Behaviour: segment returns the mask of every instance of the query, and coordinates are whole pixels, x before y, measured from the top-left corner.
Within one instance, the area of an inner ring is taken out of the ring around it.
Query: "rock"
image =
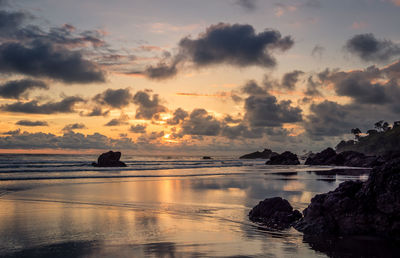
[[[276,197],[272,198],[268,198],[263,201],[260,201],[249,213],[249,219],[254,222],[258,222],[271,228],[276,229],[282,229],[290,227],[291,225],[302,217],[301,213],[297,210],[294,210],[287,200],[283,199],[280,197]]]
[[[121,152],[117,152],[109,151],[110,152],[102,153],[98,158],[98,162],[96,163],[92,163],[93,166],[100,167],[126,167],[126,164],[123,162],[119,161],[119,160],[121,156]]]
[[[300,164],[300,163],[296,154],[294,154],[288,151],[286,151],[279,155],[271,157],[269,161],[266,162],[267,165],[296,165]]]
[[[393,160],[388,161],[383,165],[374,168],[366,182],[354,181],[348,181],[340,184],[338,188],[333,191],[323,194],[316,195],[311,201],[310,205],[303,211],[304,217],[294,227],[305,234],[349,236],[350,235],[367,235],[383,237],[394,239],[400,239],[400,157]]]
[[[202,159],[204,160],[208,160],[213,159],[209,156],[203,156]]]
[[[332,148],[328,148],[323,151],[307,158],[305,165],[321,165],[338,166],[361,167],[372,167],[383,163],[382,159],[374,156],[367,156],[361,153],[353,151],[348,151],[342,152],[337,154]]]
[[[264,151],[262,152],[257,151],[249,154],[246,154],[240,157],[240,159],[269,159],[273,156],[275,156],[279,154],[275,152],[273,152],[269,149],[264,149]]]

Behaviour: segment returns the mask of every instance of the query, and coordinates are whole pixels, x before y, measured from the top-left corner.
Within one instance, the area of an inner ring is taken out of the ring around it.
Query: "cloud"
[[[212,136],[217,136],[220,132],[221,126],[219,121],[217,120],[204,109],[194,109],[189,115],[188,119],[184,120],[182,124],[182,133],[186,135],[191,135]]]
[[[36,126],[48,126],[48,123],[45,121],[37,121],[25,120],[21,120],[16,122],[16,125],[25,126],[33,127]]]
[[[158,64],[154,66],[150,66],[142,73],[152,79],[167,79],[177,74],[179,65],[189,61],[195,67],[205,67],[213,65],[222,64],[230,65],[239,67],[256,66],[271,68],[276,66],[276,61],[271,51],[278,50],[285,51],[289,49],[293,46],[294,42],[290,36],[282,37],[279,31],[267,29],[260,33],[256,33],[254,28],[250,25],[220,23],[209,27],[195,39],[191,39],[190,37],[186,37],[180,40],[177,54],[169,58],[165,58]]]
[[[37,100],[33,100],[28,102],[18,102],[11,104],[7,104],[0,106],[0,110],[17,113],[38,114],[44,114],[67,113],[71,113],[75,112],[74,108],[75,104],[81,102],[85,102],[82,98],[74,96],[70,96],[72,97],[67,97],[62,100],[58,102],[48,102],[44,104],[39,104]]]
[[[130,132],[135,133],[146,133],[146,125],[142,124],[135,124],[137,125],[132,125],[129,130]]]
[[[83,116],[107,116],[109,114],[110,110],[108,110],[102,111],[104,110],[100,107],[95,107],[88,113],[81,112],[80,115]]]
[[[315,57],[322,58],[322,56],[326,49],[322,46],[317,44],[318,45],[315,45],[311,52],[311,56]]]
[[[257,7],[257,0],[236,0],[234,3],[234,4],[239,6],[243,8],[248,11],[254,11]]]
[[[151,91],[145,90],[147,91],[139,91],[134,95],[133,99],[133,103],[137,105],[138,106],[136,112],[135,118],[138,119],[145,119],[149,120],[154,119],[152,118],[158,119],[159,114],[162,113],[167,112],[167,108],[160,104],[160,100],[157,93],[150,96]]]
[[[103,82],[105,81],[104,74],[95,64],[83,58],[80,52],[72,51],[61,48],[54,48],[52,45],[38,41],[33,42],[29,47],[16,42],[10,43],[3,43],[0,47],[0,73],[21,74],[32,76],[46,77],[62,81],[68,83],[84,83]]]
[[[312,76],[309,76],[307,80],[307,87],[305,91],[303,92],[308,96],[322,96],[322,93],[320,91],[321,84],[314,81]]]
[[[382,68],[375,67],[374,65],[362,70],[355,70],[347,72],[339,71],[326,71],[320,75],[324,84],[332,84],[335,91],[338,96],[346,96],[352,99],[353,103],[389,106],[394,110],[400,108],[399,100],[400,96],[400,84],[399,86],[400,74],[398,71],[398,67],[400,67],[400,61],[398,61]]]
[[[61,137],[50,133],[35,133],[23,132],[17,131],[19,132],[6,136],[0,137],[0,148],[7,149],[41,149],[45,148],[56,149],[99,149],[103,150],[116,148],[121,149],[134,149],[138,146],[129,138],[114,139],[98,133],[84,135],[80,133],[76,133],[72,131],[66,132]]]
[[[170,125],[177,125],[181,123],[185,118],[189,116],[188,112],[182,109],[183,108],[179,108],[175,110],[173,114],[173,117],[167,120],[167,124]]]
[[[241,89],[241,91],[246,94],[253,95],[264,95],[268,94],[266,89],[259,86],[254,80],[249,80]]]
[[[299,79],[299,76],[305,73],[302,71],[297,70],[284,74],[281,85],[282,87],[287,89],[290,90],[294,90]]]
[[[144,75],[151,79],[162,80],[170,78],[175,76],[178,72],[177,66],[176,68],[177,63],[175,63],[171,65],[167,65],[166,63],[162,62],[154,66],[148,66],[145,71]]]
[[[9,81],[5,83],[0,85],[0,96],[4,98],[14,99],[18,99],[25,95],[26,97],[26,93],[34,89],[49,89],[48,85],[44,82],[39,80],[25,79],[21,79],[23,80],[17,80]]]
[[[249,122],[252,127],[271,127],[282,126],[283,123],[293,123],[302,121],[302,110],[298,107],[291,107],[291,100],[283,100],[278,102],[275,96],[270,95],[260,96],[253,96],[248,97],[245,101],[245,119]]]
[[[361,59],[365,61],[370,61],[385,62],[389,61],[393,58],[400,55],[400,45],[396,44],[389,40],[380,40],[376,38],[371,32],[367,34],[359,34],[354,36],[346,42],[345,48],[351,53],[357,56]]]
[[[0,37],[5,36],[6,36],[11,33],[14,33],[28,17],[29,16],[25,13],[21,12],[10,12],[2,10],[0,10]],[[3,2],[0,2],[0,6],[3,6],[5,3],[5,1],[1,1]]]
[[[119,89],[115,90],[111,89],[108,89],[102,93],[96,95],[93,99],[95,101],[100,104],[104,104],[114,108],[118,108],[119,109],[129,105],[131,102],[133,97],[128,88],[124,89]]]
[[[78,129],[86,129],[86,126],[82,123],[76,123],[72,124],[69,124],[65,126],[62,130],[62,131],[66,131],[67,132],[72,131]]]
[[[129,116],[123,113],[121,113],[119,118],[117,118],[110,120],[107,124],[106,122],[105,126],[117,126],[124,125],[128,124]]]

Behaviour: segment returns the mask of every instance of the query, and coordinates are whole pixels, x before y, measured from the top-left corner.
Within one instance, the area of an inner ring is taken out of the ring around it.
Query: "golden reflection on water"
[[[135,252],[150,252],[145,248],[149,248],[155,252],[166,249],[173,253],[177,252],[198,253],[210,256],[250,255],[291,256],[302,257],[314,256],[314,252],[302,240],[301,234],[292,230],[286,232],[271,234],[260,229],[248,220],[247,215],[251,207],[264,198],[283,195],[295,206],[304,206],[315,193],[305,189],[314,187],[300,180],[281,180],[265,179],[263,174],[254,177],[230,176],[142,179],[127,179],[99,180],[88,183],[83,180],[75,183],[61,183],[57,185],[35,188],[4,195],[0,200],[0,247],[7,250],[72,241],[92,241],[101,242],[102,247],[93,253],[94,257],[115,245],[134,246]],[[325,182],[316,182],[317,185],[325,185]]]

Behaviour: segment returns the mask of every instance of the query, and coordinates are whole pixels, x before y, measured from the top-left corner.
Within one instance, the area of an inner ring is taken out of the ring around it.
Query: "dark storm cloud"
[[[299,76],[305,73],[302,71],[297,70],[284,74],[281,85],[282,87],[287,89],[290,90],[294,90],[299,79]]]
[[[218,23],[220,24],[210,26],[200,37],[196,39],[184,38],[180,41],[179,46],[185,55],[198,66],[204,66],[223,63],[244,67],[245,66],[256,65],[266,67],[272,67],[276,65],[276,61],[269,51],[273,49],[279,49],[283,51],[288,50],[294,43],[291,37],[282,37],[279,31],[273,30],[266,30],[257,34],[251,25],[231,24]]]
[[[196,67],[204,67],[219,64],[226,64],[240,67],[253,66],[258,66],[270,68],[276,66],[276,61],[272,54],[272,50],[277,50],[285,51],[289,49],[293,46],[294,42],[290,36],[282,37],[279,31],[268,29],[260,33],[256,33],[254,28],[250,25],[218,23],[218,24],[209,26],[204,33],[200,34],[197,39],[193,39],[186,37],[180,40],[177,55],[170,57],[166,57],[157,65],[148,67],[142,74],[152,79],[166,79],[176,75],[178,72],[178,65],[188,61]]]
[[[177,125],[179,124],[189,115],[187,111],[186,111],[181,108],[179,108],[175,110],[173,114],[173,117],[167,120],[167,124],[170,125]]]
[[[400,55],[400,45],[396,44],[389,40],[381,40],[376,38],[371,32],[367,34],[360,34],[356,35],[347,41],[345,48],[351,53],[356,55],[360,58],[365,61],[373,61],[384,62],[389,61],[393,58]]]
[[[16,122],[16,125],[25,126],[33,127],[36,126],[48,126],[48,123],[45,121],[37,121],[25,120],[21,120]]]
[[[38,101],[34,100],[27,102],[18,102],[11,104],[7,104],[0,106],[0,110],[17,113],[38,114],[44,114],[67,113],[71,113],[75,112],[74,108],[75,104],[84,101],[81,97],[72,96],[71,97],[67,97],[62,100],[58,102],[48,102],[44,104],[39,104]]]
[[[45,82],[38,80],[27,79],[23,79],[21,80],[17,80],[9,81],[5,83],[0,85],[0,96],[4,98],[19,99],[29,91],[35,89],[49,89],[49,88]]]
[[[99,149],[103,150],[116,148],[121,149],[133,149],[137,147],[135,143],[129,138],[113,139],[101,134],[97,133],[90,135],[85,135],[71,131],[65,133],[61,136],[57,136],[53,134],[39,133],[19,132],[0,137],[0,148],[11,149],[21,149],[19,148],[36,149],[48,148],[55,149]]]
[[[256,9],[257,5],[257,0],[235,0],[234,4],[239,6],[249,11],[252,11]]]
[[[119,89],[115,90],[111,89],[108,89],[102,93],[96,95],[93,99],[95,101],[101,104],[104,104],[114,108],[122,108],[128,105],[129,105],[132,100],[132,94],[131,94],[129,89],[128,88],[126,89]]]
[[[232,126],[224,125],[223,126],[221,130],[221,135],[230,139],[244,138],[251,139],[261,138],[263,137],[265,132],[264,128],[250,128],[246,125],[242,123],[240,123],[240,124]]]
[[[167,108],[160,104],[160,100],[158,96],[158,94],[154,94],[150,97],[151,91],[145,90],[147,91],[139,91],[134,95],[133,99],[133,103],[137,105],[138,106],[136,112],[135,118],[138,119],[145,119],[150,120],[153,118],[158,119],[159,114],[167,111]]]
[[[350,97],[354,103],[361,104],[371,104],[387,106],[392,106],[393,109],[398,109],[400,105],[398,100],[400,96],[400,87],[399,83],[400,77],[398,70],[400,66],[399,61],[383,68],[379,68],[375,66],[371,66],[363,70],[357,70],[348,72],[336,71],[329,71],[327,70],[320,74],[319,77],[323,83],[330,83],[332,84],[337,95]]]
[[[276,97],[268,94],[263,96],[249,96],[245,101],[245,118],[249,123],[251,127],[271,127],[282,126],[283,123],[293,123],[302,121],[302,111],[300,108],[291,106],[291,101],[289,100],[277,101]]]
[[[76,123],[72,124],[69,124],[65,126],[62,130],[63,131],[67,131],[65,132],[72,131],[78,129],[86,129],[86,126],[82,123]]]
[[[184,120],[182,126],[182,133],[186,135],[193,135],[212,136],[217,136],[220,132],[221,126],[219,121],[217,120],[204,109],[194,109],[190,114],[188,119]]]
[[[17,43],[5,43],[0,46],[0,72],[12,74],[23,74],[33,76],[46,77],[63,81],[69,83],[85,83],[102,82],[105,80],[103,72],[95,65],[92,62],[85,60],[79,52],[66,50],[61,48],[55,48],[51,45],[37,41],[31,45],[27,46]]]
[[[144,125],[140,124],[135,124],[137,125],[132,125],[129,130],[130,132],[135,133],[146,133],[146,125],[142,124]]]
[[[307,87],[305,91],[303,92],[308,96],[322,96],[322,93],[320,91],[321,85],[319,83],[314,81],[312,76],[309,76],[307,80]]]
[[[28,17],[29,16],[25,13],[21,12],[10,12],[2,10],[0,10],[0,37],[6,36],[10,34],[10,33],[14,33],[22,24]],[[2,1],[1,3],[0,1],[0,8],[3,4]]]

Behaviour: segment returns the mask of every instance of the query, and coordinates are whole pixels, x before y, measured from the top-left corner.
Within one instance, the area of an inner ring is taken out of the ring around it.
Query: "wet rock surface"
[[[297,155],[288,151],[286,151],[279,155],[271,157],[269,161],[266,162],[267,165],[296,165],[300,164]]]
[[[279,154],[275,152],[271,152],[273,151],[269,149],[265,149],[261,152],[257,151],[252,153],[246,154],[240,157],[240,159],[269,159],[274,156],[278,155]]]
[[[298,210],[294,210],[288,201],[279,197],[275,197],[273,198],[268,198],[263,201],[261,201],[250,211],[249,216],[250,220],[254,222],[258,222],[270,228],[275,229],[282,229],[287,228],[293,225],[293,223],[300,219],[302,216]]]
[[[96,167],[126,167],[126,165],[125,163],[120,161],[121,156],[121,152],[117,152],[109,151],[110,152],[102,153],[98,158],[98,162],[96,163],[91,164]]]
[[[370,174],[369,178],[366,182],[354,181],[348,181],[340,184],[338,188],[333,191],[326,193],[317,195],[312,199],[310,204],[303,212],[304,217],[295,225],[296,229],[308,235],[337,235],[341,236],[356,235],[367,235],[378,236],[393,239],[400,239],[400,157],[387,162],[383,165],[374,168]]]
[[[305,165],[323,165],[338,166],[361,167],[372,167],[383,164],[384,160],[381,158],[373,156],[367,156],[361,153],[353,151],[348,151],[337,153],[331,148],[327,148],[321,152],[314,155],[306,159]]]

